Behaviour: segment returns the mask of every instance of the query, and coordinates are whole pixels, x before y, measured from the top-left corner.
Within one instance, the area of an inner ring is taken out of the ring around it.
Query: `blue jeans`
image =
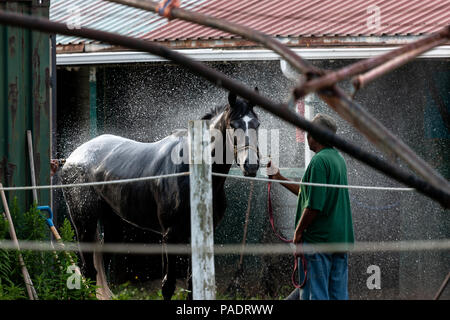
[[[312,254],[305,254],[307,270],[307,279],[304,287],[300,291],[300,300],[348,300],[348,255],[345,253],[335,253],[331,254],[323,253],[316,253]],[[304,279],[304,275],[303,266],[299,258],[299,283],[302,283]]]

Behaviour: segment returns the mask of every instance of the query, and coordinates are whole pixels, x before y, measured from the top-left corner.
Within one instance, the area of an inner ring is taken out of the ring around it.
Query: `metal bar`
[[[10,213],[8,205],[4,191],[1,188],[3,187],[0,182],[0,193],[4,209],[5,210],[4,214],[4,218],[8,221],[9,227],[9,231],[12,241],[13,239],[15,249],[18,251],[19,265],[20,263],[22,273],[26,287],[27,292],[30,300],[38,300],[38,297],[34,287],[30,276],[27,268],[24,262],[23,257],[20,251],[20,246],[17,237],[12,219]]]
[[[209,121],[190,121],[188,134],[190,147],[189,151],[190,157],[190,187],[191,227],[192,272],[192,291],[194,300],[215,300],[215,290],[214,243],[212,179],[212,166],[210,144]]]
[[[278,53],[288,62],[303,73],[323,74],[324,72],[320,69],[311,65],[306,61],[280,42],[273,38],[258,31],[233,23],[220,19],[179,8],[173,8],[170,15],[174,18],[182,19],[196,24],[200,24],[241,36],[249,40],[262,44],[266,47]],[[107,1],[116,3],[148,11],[156,12],[156,9],[159,3],[145,0],[105,0]]]
[[[119,35],[87,28],[79,29],[70,29],[67,25],[38,18],[9,13],[0,10],[0,23],[35,29],[50,33],[56,33],[79,36],[85,38],[94,39],[158,55],[171,60],[182,65],[193,73],[203,77],[214,84],[233,92],[279,117],[283,120],[311,133],[321,142],[325,141],[362,162],[404,184],[415,189],[440,203],[445,208],[450,208],[450,189],[442,186],[436,187],[402,169],[367,152],[327,130],[313,124],[291,110],[284,104],[278,104],[271,101],[249,88],[219,72],[156,43],[140,40]]]
[[[332,86],[338,82],[367,71],[383,64],[396,57],[425,46],[428,44],[435,44],[428,49],[428,50],[441,43],[444,43],[450,39],[450,25],[433,34],[424,38],[403,46],[399,48],[378,56],[357,62],[333,72],[328,73],[321,77],[313,79],[294,89],[294,94],[297,99],[302,97],[311,92],[315,92],[322,89]]]
[[[56,136],[57,128],[57,72],[56,39],[56,34],[52,34],[51,37],[51,101],[50,116],[51,120],[50,124],[51,130],[50,129],[51,135],[50,146],[51,154],[50,159],[57,158],[57,134]],[[56,201],[55,193],[52,189],[49,194],[50,194],[50,203],[53,210],[55,214],[55,223],[59,222],[58,221],[58,201]],[[50,179],[50,184],[58,184],[57,176],[53,175]]]
[[[436,294],[434,298],[434,300],[438,300],[446,287],[450,280],[450,272],[449,272],[444,280],[444,281],[441,286],[437,293]]]
[[[353,79],[353,83],[355,91],[360,89],[367,85],[368,83],[389,72],[409,62],[417,57],[423,53],[429,50],[446,42],[448,40],[444,38],[443,39],[439,39],[433,42],[430,42],[398,56],[382,64],[377,67],[372,69],[364,74],[358,76]]]
[[[28,149],[29,157],[30,172],[31,176],[31,180],[32,186],[36,186],[35,166],[34,163],[33,147],[32,142],[32,135],[30,130],[27,130],[26,134],[27,134]],[[38,190],[34,189],[32,191],[33,196],[33,200],[36,205],[38,204],[38,200],[37,191]]]
[[[96,71],[96,67],[90,67],[89,70],[89,115],[90,122],[89,130],[91,139],[98,135],[97,124],[98,126],[97,113],[97,86]]]
[[[171,12],[172,17],[215,28],[238,35],[261,44],[279,54],[296,69],[306,75],[307,79],[318,78],[309,81],[299,88],[294,89],[294,95],[297,99],[310,92],[329,87],[326,93],[319,92],[319,97],[329,105],[342,117],[362,133],[383,152],[390,154],[394,154],[405,161],[411,168],[425,180],[437,188],[444,187],[450,191],[450,183],[444,178],[425,161],[421,158],[411,149],[358,104],[350,99],[347,94],[335,85],[337,81],[365,71],[381,64],[401,54],[439,39],[450,37],[450,25],[438,32],[425,38],[406,45],[383,55],[355,63],[347,67],[325,75],[323,70],[314,67],[287,47],[278,41],[264,34],[242,26],[219,19],[181,9],[175,7]],[[156,11],[157,3],[149,1],[137,0],[105,0],[149,11]]]
[[[421,158],[407,145],[403,141],[397,137],[380,122],[375,118],[365,109],[356,102],[351,99],[343,90],[335,86],[331,92],[327,91],[322,91],[318,92],[319,97],[334,109],[344,119],[350,123],[380,149],[385,153],[396,156],[403,160],[419,175],[426,181],[435,187],[450,191],[450,183],[435,170],[425,161]]]

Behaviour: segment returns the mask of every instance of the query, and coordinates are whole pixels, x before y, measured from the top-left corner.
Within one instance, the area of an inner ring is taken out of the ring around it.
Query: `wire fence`
[[[0,187],[0,190],[7,191],[33,190],[40,189],[57,189],[77,187],[84,187],[105,185],[114,184],[128,183],[145,181],[154,180],[165,178],[184,176],[189,175],[191,172],[181,172],[183,173],[178,173],[163,175],[153,176],[134,178],[113,180],[107,181],[95,182],[91,182],[71,184],[48,185],[38,186],[11,187]]]
[[[168,174],[164,175],[152,176],[135,178],[112,180],[108,181],[92,182],[69,184],[48,185],[36,186],[6,187],[0,187],[0,190],[7,191],[22,191],[42,189],[58,189],[78,187],[84,187],[105,185],[137,182],[184,176],[190,175],[190,172],[182,172],[180,173]],[[391,191],[414,191],[417,189],[411,188],[393,187],[371,186],[349,185],[326,184],[316,183],[311,183],[292,181],[280,180],[265,178],[261,178],[217,173],[213,172],[212,175],[214,176],[263,182],[271,182],[285,184],[304,185],[308,186],[336,188],[353,189],[378,190]]]
[[[320,252],[327,253],[344,251],[352,253],[397,252],[403,251],[450,250],[450,239],[442,239],[438,240],[416,240],[383,242],[357,242],[351,245],[343,243],[309,244],[302,246],[302,252],[307,253]],[[163,246],[159,244],[116,243],[112,244],[104,243],[73,243],[69,242],[55,245],[39,241],[20,240],[20,250],[49,251],[70,251],[97,252],[127,254],[161,254]],[[244,254],[249,255],[275,255],[292,254],[297,249],[295,244],[287,244],[265,243],[263,244],[221,244],[215,244],[213,248],[213,254],[218,255]],[[182,172],[171,174],[125,179],[97,182],[92,182],[69,184],[15,187],[0,187],[0,190],[9,191],[43,189],[51,189],[95,186],[113,184],[129,183],[175,177],[188,176],[191,172]],[[357,189],[394,191],[414,191],[414,188],[344,185],[309,183],[234,175],[217,173],[211,175],[221,177],[274,183],[304,185],[322,187]],[[164,244],[164,252],[171,254],[191,254],[196,249],[187,244],[183,245]],[[18,250],[13,241],[3,240],[0,243],[0,249],[11,250]]]

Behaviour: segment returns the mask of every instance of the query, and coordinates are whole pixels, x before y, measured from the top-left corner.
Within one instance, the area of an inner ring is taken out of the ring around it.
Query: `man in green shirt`
[[[338,188],[301,185],[281,184],[298,196],[297,211],[295,221],[296,227],[293,240],[295,244],[303,242],[304,247],[308,244],[335,243],[343,243],[350,244],[354,243],[353,227],[348,188]],[[312,254],[305,254],[307,274],[305,285],[300,292],[302,300],[309,300],[348,299],[348,256],[346,252],[326,253],[317,252]],[[302,182],[309,183],[347,185],[347,171],[345,161],[338,151],[328,145],[319,143],[315,138],[308,133],[307,138],[310,149],[315,152],[302,178]],[[337,129],[335,121],[330,117],[324,114],[317,114],[311,122],[335,133]],[[267,173],[269,177],[278,180],[289,180],[280,174],[279,170],[272,164],[268,169]],[[300,264],[300,279],[304,274],[301,262]]]

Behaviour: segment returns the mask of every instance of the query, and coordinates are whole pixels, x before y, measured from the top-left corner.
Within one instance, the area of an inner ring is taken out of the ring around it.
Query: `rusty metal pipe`
[[[377,67],[401,55],[406,54],[419,48],[427,47],[428,49],[422,52],[422,53],[450,39],[450,25],[437,32],[424,38],[408,44],[384,54],[371,58],[359,61],[350,65],[333,72],[330,72],[323,76],[309,81],[294,89],[294,96],[298,99],[309,93],[332,86],[338,82],[365,72],[369,70]]]
[[[444,280],[437,293],[435,294],[434,299],[435,300],[439,300],[439,299],[441,295],[445,289],[450,280],[450,272],[449,272]]]
[[[444,187],[450,190],[450,183],[445,179],[425,161],[357,103],[352,100],[345,92],[335,85],[339,79],[344,79],[377,66],[401,54],[439,39],[448,38],[450,34],[450,25],[437,33],[380,56],[358,62],[335,72],[324,75],[324,70],[314,67],[280,42],[260,32],[255,31],[248,28],[219,19],[177,8],[171,10],[171,17],[177,18],[215,28],[224,31],[240,35],[245,38],[261,44],[277,53],[299,71],[306,74],[307,79],[316,78],[309,81],[303,86],[294,90],[294,96],[298,98],[308,92],[309,88],[313,91],[317,91],[320,98],[324,101],[344,119],[362,133],[384,153],[393,154],[402,159],[419,175],[437,188]],[[140,0],[105,0],[107,1],[155,12],[158,4],[156,2]],[[318,90],[327,86],[329,90]]]
[[[180,8],[173,8],[171,11],[171,17],[214,28],[233,34],[239,35],[251,41],[261,44],[279,54],[294,67],[301,72],[307,74],[314,74],[321,75],[325,73],[322,70],[312,65],[280,42],[273,38],[261,32],[251,29],[247,27],[209,16],[203,14],[190,11]],[[156,12],[158,4],[157,2],[142,0],[104,0],[148,11]]]
[[[391,155],[395,155],[406,162],[416,173],[429,183],[438,188],[443,188],[450,191],[450,183],[435,170],[424,160],[417,155],[413,150],[389,130],[384,127],[382,123],[372,116],[369,112],[354,101],[344,92],[336,86],[330,91],[323,90],[318,93],[319,97],[329,105],[344,119],[353,125],[359,131],[365,135],[369,140],[386,154]]]
[[[442,38],[434,41],[426,43],[422,46],[420,46],[412,50],[397,56],[394,58],[380,65],[361,75],[359,75],[353,78],[352,81],[355,91],[360,89],[366,86],[367,84],[385,74],[394,70],[416,58],[418,56],[434,47],[441,45],[447,42],[447,38]]]
[[[245,87],[239,82],[197,61],[191,59],[166,47],[154,43],[107,32],[85,28],[81,29],[70,29],[67,25],[35,17],[9,13],[0,10],[0,23],[19,27],[35,29],[44,32],[71,35],[98,40],[113,44],[122,46],[141,51],[152,53],[173,61],[183,66],[195,74],[203,77],[214,84],[236,93],[242,97],[272,113],[289,123],[310,133],[316,137],[319,142],[326,142],[373,168],[402,183],[417,190],[438,202],[445,208],[450,208],[450,190],[446,188],[438,188],[400,168],[396,167],[374,155],[367,152],[327,130],[308,121],[293,111],[285,104],[277,104],[257,93],[252,89]]]

